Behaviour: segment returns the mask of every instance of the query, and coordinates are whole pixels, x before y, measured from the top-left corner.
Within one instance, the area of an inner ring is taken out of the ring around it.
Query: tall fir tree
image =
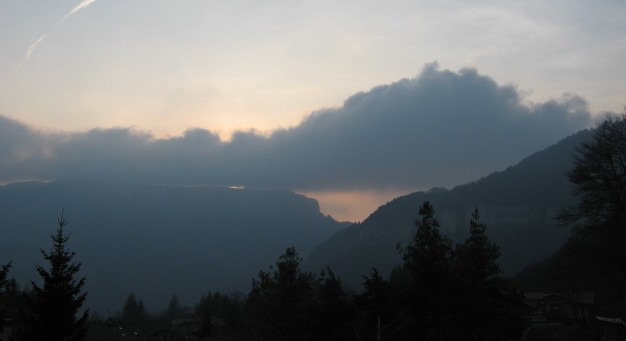
[[[421,205],[419,212],[420,217],[416,222],[417,231],[411,244],[403,250],[404,269],[412,275],[413,284],[412,293],[412,312],[414,316],[414,335],[425,340],[444,340],[449,322],[447,311],[449,295],[447,291],[451,280],[451,267],[453,250],[451,240],[439,231],[440,225],[438,221],[434,216],[434,207],[427,201]]]
[[[456,271],[463,272],[465,276],[471,277],[474,281],[486,284],[499,281],[501,270],[498,260],[500,253],[499,247],[493,242],[489,238],[486,233],[487,226],[479,221],[479,210],[475,207],[470,220],[470,235],[464,242],[456,246],[456,264],[462,266]]]
[[[489,239],[486,233],[487,226],[479,221],[479,212],[476,207],[470,221],[470,235],[464,242],[456,245],[453,266],[454,283],[452,287],[455,299],[455,304],[452,311],[455,316],[455,327],[452,333],[455,337],[467,340],[497,340],[516,335],[517,327],[520,322],[516,315],[518,305],[522,303],[507,282],[502,278],[502,274],[498,259],[500,255],[499,247]]]
[[[137,299],[135,295],[131,292],[128,296],[124,304],[122,314],[122,319],[124,323],[127,327],[131,327],[136,328],[143,325],[147,317],[146,310],[142,299]]]
[[[382,276],[376,268],[371,268],[370,276],[362,275],[363,280],[362,284],[363,290],[354,300],[356,305],[363,316],[363,321],[367,333],[371,335],[381,335],[380,326],[385,325],[392,320],[393,316],[390,311],[389,283]]]
[[[74,261],[75,252],[69,251],[67,246],[70,236],[65,233],[64,228],[67,224],[62,211],[61,217],[57,219],[58,230],[51,237],[53,244],[52,249],[48,252],[41,250],[43,257],[49,264],[48,269],[38,265],[37,271],[43,280],[43,284],[41,287],[31,280],[32,292],[30,296],[25,296],[28,309],[24,316],[23,326],[20,331],[20,338],[25,341],[80,341],[85,339],[89,314],[88,310],[84,310],[81,315],[81,310],[86,298],[86,293],[81,292],[85,282],[85,277],[76,279],[82,264]]]
[[[428,202],[424,202],[419,211],[420,218],[416,221],[417,231],[411,244],[403,250],[404,266],[397,274],[409,274],[411,282],[405,290],[406,284],[400,285],[400,290],[407,293],[397,297],[401,300],[403,296],[411,299],[410,310],[413,319],[403,337],[407,339],[434,340],[494,340],[513,339],[519,337],[521,319],[517,315],[520,301],[515,292],[501,276],[501,270],[497,261],[500,254],[499,248],[495,243],[491,242],[486,234],[486,226],[479,221],[479,214],[476,208],[470,221],[470,235],[464,242],[453,247],[450,239],[439,231],[439,222],[435,219],[433,206]],[[398,279],[392,280],[390,284],[397,286]]]
[[[289,247],[284,255],[280,256],[274,267],[270,268],[272,272],[259,271],[259,279],[252,282],[252,289],[248,296],[247,307],[248,313],[256,333],[264,339],[269,340],[307,340],[311,338],[311,323],[309,307],[312,296],[315,277],[312,273],[302,271],[300,265],[302,260],[298,255],[294,247]]]
[[[4,290],[3,289],[7,283],[7,279],[8,273],[12,265],[12,261],[10,261],[10,262],[4,265],[0,266],[0,290]]]
[[[173,295],[169,303],[165,314],[168,319],[171,320],[181,317],[183,310],[177,297],[177,295]]]
[[[334,274],[330,268],[325,269],[327,270],[322,271],[315,286],[314,299],[309,308],[312,322],[312,332],[314,340],[348,340],[354,335],[351,324],[357,313],[353,308],[347,294],[344,290],[340,279]]]
[[[8,283],[7,278],[9,270],[13,262],[10,262],[5,265],[0,266],[0,332],[1,334],[4,328],[4,323],[5,315],[4,317],[5,309],[5,304],[4,295],[6,291],[6,287]]]

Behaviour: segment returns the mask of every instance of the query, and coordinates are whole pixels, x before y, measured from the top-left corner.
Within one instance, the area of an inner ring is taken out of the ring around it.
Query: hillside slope
[[[328,265],[349,285],[357,288],[362,280],[362,274],[368,274],[373,266],[385,275],[402,260],[395,246],[408,244],[416,232],[414,222],[418,215],[418,209],[422,202],[428,200],[433,204],[443,230],[455,241],[460,241],[467,235],[470,216],[475,206],[479,208],[482,222],[487,223],[489,236],[502,247],[501,263],[508,274],[516,273],[529,264],[549,256],[562,244],[569,234],[569,230],[556,224],[552,218],[559,210],[574,204],[570,185],[565,175],[572,166],[572,155],[579,144],[590,137],[589,130],[584,130],[524,159],[516,165],[499,172],[493,173],[475,182],[456,187],[452,190],[436,189],[426,192],[419,192],[400,197],[380,207],[364,221],[340,231],[315,248],[306,261],[306,267],[314,270]]]

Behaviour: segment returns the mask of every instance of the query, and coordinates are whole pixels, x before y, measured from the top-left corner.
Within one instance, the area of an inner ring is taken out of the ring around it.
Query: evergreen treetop
[[[56,233],[51,236],[53,244],[50,251],[41,250],[42,255],[49,265],[47,269],[42,266],[37,266],[37,272],[43,280],[43,285],[39,286],[32,280],[32,296],[26,296],[26,300],[29,310],[24,317],[24,327],[21,332],[22,339],[32,341],[40,340],[53,341],[80,341],[84,339],[87,329],[88,309],[79,314],[86,298],[86,293],[81,292],[85,282],[85,277],[75,279],[82,264],[74,261],[75,252],[69,251],[66,246],[71,237],[65,233],[64,228],[67,224],[62,213],[57,220],[58,227]]]

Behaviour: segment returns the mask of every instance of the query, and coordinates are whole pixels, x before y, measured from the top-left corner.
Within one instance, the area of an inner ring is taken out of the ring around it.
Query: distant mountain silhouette
[[[379,208],[364,221],[353,225],[336,233],[326,241],[317,246],[305,261],[305,267],[313,270],[328,266],[341,277],[344,282],[356,288],[361,284],[363,274],[369,274],[371,268],[375,267],[386,276],[393,267],[400,264],[401,258],[396,246],[400,244],[406,246],[414,236],[416,229],[414,224],[421,203],[428,200],[433,204],[443,230],[455,241],[460,241],[468,235],[470,217],[475,206],[479,208],[482,222],[488,225],[487,234],[502,248],[500,261],[506,274],[514,274],[528,264],[544,259],[553,253],[568,237],[569,229],[557,225],[553,218],[559,210],[574,205],[572,189],[565,175],[571,169],[575,148],[591,136],[587,129],[562,140],[558,143],[528,157],[503,171],[493,173],[475,182],[456,187],[451,190],[436,188],[426,192],[418,192],[397,198]]]
[[[260,269],[266,270],[291,245],[305,255],[316,245],[347,224],[338,222],[320,213],[318,202],[293,192],[211,187],[148,185],[75,179],[48,183],[34,182],[0,186],[0,237],[1,263],[13,259],[11,275],[24,284],[38,279],[34,266],[44,262],[38,250],[50,248],[49,237],[55,230],[56,219],[64,208],[68,224],[66,231],[72,233],[68,247],[77,253],[75,259],[83,263],[82,274],[87,276],[88,305],[105,314],[121,307],[130,291],[144,300],[149,309],[163,309],[173,294],[177,294],[183,303],[195,303],[209,290],[227,292],[235,290],[246,292]]]

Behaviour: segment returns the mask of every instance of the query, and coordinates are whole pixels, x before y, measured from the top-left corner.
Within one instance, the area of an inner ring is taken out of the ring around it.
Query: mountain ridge
[[[450,190],[438,188],[425,192],[417,192],[396,198],[381,206],[362,222],[337,232],[314,249],[306,260],[305,266],[310,269],[330,266],[349,286],[359,287],[362,276],[370,272],[370,268],[375,267],[383,274],[387,273],[402,260],[395,247],[409,244],[415,232],[414,222],[418,215],[419,205],[424,201],[430,201],[434,207],[443,231],[456,242],[466,237],[471,214],[475,207],[479,209],[482,222],[488,225],[487,232],[493,240],[501,246],[501,262],[506,273],[511,274],[536,261],[542,260],[556,250],[565,240],[569,234],[568,228],[557,226],[553,218],[560,209],[566,208],[574,203],[570,185],[565,175],[572,165],[572,157],[578,145],[590,137],[590,130],[583,130],[525,158],[517,164],[502,171],[494,172],[478,180],[457,186]]]

